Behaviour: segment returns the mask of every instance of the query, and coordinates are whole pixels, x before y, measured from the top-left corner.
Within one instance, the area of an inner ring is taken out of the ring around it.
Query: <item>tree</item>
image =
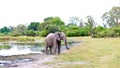
[[[34,30],[28,30],[27,32],[27,36],[35,36],[36,34]]]
[[[44,30],[46,25],[48,25],[48,23],[44,22],[40,23],[38,26],[38,30],[40,31]]]
[[[56,33],[54,32],[59,31],[59,29],[56,25],[48,25],[44,28],[49,32],[47,33]]]
[[[79,21],[79,27],[82,28],[84,27],[84,23],[82,19]]]
[[[69,22],[71,22],[67,25],[78,25],[76,24],[80,22],[80,21],[78,17],[74,16],[72,17],[70,17]]]
[[[14,29],[14,27],[13,26],[9,26],[10,31],[11,33]]]
[[[6,33],[10,32],[10,29],[8,27],[4,27],[0,29],[0,33]]]
[[[49,24],[53,24],[58,26],[61,25],[65,25],[63,21],[58,17],[48,17],[44,19],[44,22]]]
[[[94,20],[92,16],[87,16],[86,19],[87,19],[87,23],[85,23],[87,27],[89,27],[91,35],[92,34],[94,33],[92,31],[94,26],[96,25]]]
[[[27,29],[25,25],[20,24],[16,26],[13,30],[13,36],[17,36],[26,35],[26,33]]]
[[[104,13],[102,17],[103,18],[103,22],[104,21],[110,26],[108,27],[113,27],[120,26],[120,7],[112,7],[112,9],[107,12]]]
[[[44,22],[39,24],[38,28],[40,31],[45,30],[49,32],[47,33],[52,32],[58,31],[60,26],[64,26],[65,25],[63,21],[58,17],[48,17],[44,19]]]
[[[48,17],[43,19],[45,20],[43,21],[49,21],[53,20],[53,17]]]
[[[38,30],[39,22],[31,22],[29,26],[28,24],[28,30],[32,30],[37,31]]]

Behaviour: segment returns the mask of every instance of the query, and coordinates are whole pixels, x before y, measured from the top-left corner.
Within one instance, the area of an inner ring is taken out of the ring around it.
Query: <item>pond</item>
[[[23,56],[26,55],[33,54],[44,53],[45,49],[45,48],[44,44],[45,45],[42,41],[41,43],[35,43],[29,44],[31,43],[27,44],[29,43],[10,43],[6,44],[0,43],[0,45],[7,45],[11,47],[8,49],[1,49],[0,52],[0,66],[5,66],[12,63],[25,62],[31,61],[33,60],[29,57],[25,58],[25,56],[23,59]],[[78,42],[70,41],[68,43],[69,48],[70,47],[71,47],[77,43]],[[64,43],[62,43],[61,51],[62,51],[66,49]],[[11,58],[12,56],[12,59],[9,59],[9,60],[6,58]],[[21,57],[19,56],[22,56],[22,59]],[[16,58],[13,58],[14,56]]]
[[[19,55],[33,53],[41,53],[41,50],[45,48],[42,46],[37,46],[36,44],[32,44],[34,45],[23,43],[25,44],[19,44],[13,43],[11,44],[2,44],[4,45],[8,45],[12,48],[8,49],[1,49],[0,52],[0,56],[6,56]]]
[[[32,44],[28,43],[12,43],[4,44],[0,43],[0,45],[7,45],[11,47],[8,49],[9,48],[5,49],[1,49],[0,52],[0,56],[6,56],[19,55],[27,54],[34,53],[42,53],[45,49],[45,45],[44,47],[45,44],[41,42],[42,43],[30,43]],[[69,41],[68,44],[69,47],[73,45],[74,44],[76,43],[73,41]],[[65,50],[65,46],[63,42],[61,49],[61,50]]]

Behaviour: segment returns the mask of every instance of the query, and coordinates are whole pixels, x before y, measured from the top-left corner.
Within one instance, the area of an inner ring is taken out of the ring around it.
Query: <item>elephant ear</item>
[[[66,36],[64,32],[62,32],[60,33],[61,39],[61,40],[65,40],[63,39],[66,38]]]
[[[67,45],[67,41],[66,34],[63,32],[61,32],[61,40],[63,40],[65,42],[66,48],[67,49],[69,50],[69,47]]]
[[[60,34],[60,32],[55,32],[55,35],[54,36],[56,40],[61,41]]]

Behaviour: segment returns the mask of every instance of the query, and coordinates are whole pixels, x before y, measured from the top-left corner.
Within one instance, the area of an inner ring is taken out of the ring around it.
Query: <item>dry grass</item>
[[[36,37],[24,36],[13,37],[9,36],[0,36],[0,42],[7,42],[12,40],[12,41],[25,42],[38,40],[44,40],[44,37]]]
[[[72,39],[78,41],[83,41],[84,43],[79,46],[77,46],[71,49],[66,53],[64,53],[56,57],[58,61],[59,59],[60,61],[61,62],[67,62],[65,61],[72,62],[77,62],[84,61],[87,63],[85,64],[64,64],[64,67],[62,68],[120,68],[120,64],[119,66],[120,62],[120,38],[99,38],[83,37],[73,37],[68,39]]]

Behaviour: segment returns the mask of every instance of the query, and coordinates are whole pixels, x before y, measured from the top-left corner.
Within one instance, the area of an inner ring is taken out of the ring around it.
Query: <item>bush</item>
[[[96,33],[95,33],[94,37],[96,38],[109,37],[118,37],[119,35],[119,33],[117,31],[116,33],[114,29],[104,29],[106,30],[99,31]]]
[[[2,33],[0,33],[0,36],[6,36],[6,34]]]
[[[22,36],[22,33],[20,32],[14,31],[16,32],[11,33],[11,36],[16,36],[14,37],[18,36]]]
[[[48,25],[44,28],[46,29],[48,33],[53,33],[60,30],[59,29],[56,25]]]
[[[82,28],[78,31],[80,31],[79,34],[80,32],[79,36],[89,36],[90,34],[90,30],[87,28]]]
[[[72,37],[79,36],[79,30],[69,30],[71,31],[67,31],[66,34],[67,36]]]
[[[115,37],[115,33],[114,30],[110,29],[106,30],[105,34],[106,32],[106,37]]]
[[[0,45],[0,50],[3,49],[10,49],[12,47],[8,45]]]
[[[35,31],[35,33],[36,35],[34,36],[39,36],[40,31]]]
[[[117,28],[113,28],[113,29],[117,35],[118,36],[120,36],[120,27],[115,27]]]
[[[48,34],[47,30],[42,30],[44,31],[41,31],[39,35],[42,37],[48,36],[46,35]]]
[[[72,28],[66,30],[68,31],[65,32],[67,36],[71,37],[78,36],[89,36],[90,35],[90,31],[87,27],[83,28],[75,27],[76,26],[73,27],[72,25]],[[68,28],[69,28],[69,27],[68,26]]]
[[[93,36],[96,38],[101,38],[106,36],[105,31],[101,31],[99,32]]]
[[[36,36],[36,34],[34,30],[28,30],[27,32],[27,36]]]

